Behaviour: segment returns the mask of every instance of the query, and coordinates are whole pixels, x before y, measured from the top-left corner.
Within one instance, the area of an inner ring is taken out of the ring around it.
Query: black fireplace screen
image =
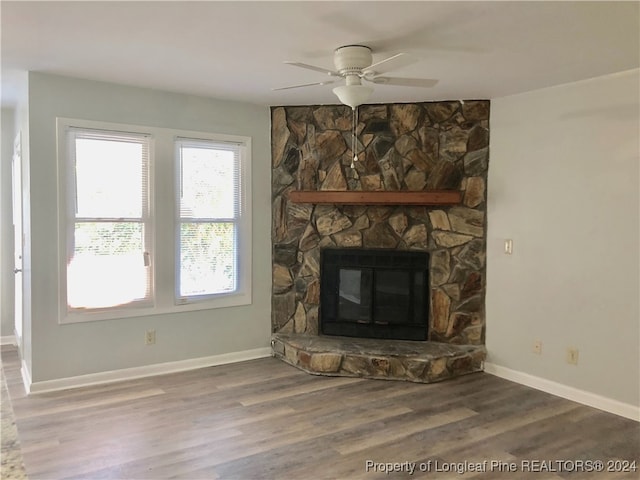
[[[429,253],[423,252],[371,249],[323,249],[321,253],[320,323],[322,334],[358,337],[417,340],[427,340],[429,307],[428,285]]]

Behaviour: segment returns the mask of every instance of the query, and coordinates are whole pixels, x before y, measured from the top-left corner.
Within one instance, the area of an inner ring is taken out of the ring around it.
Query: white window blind
[[[67,135],[69,157],[67,200],[68,213],[67,232],[67,305],[70,310],[83,309],[99,309],[132,304],[149,304],[152,295],[149,238],[149,162],[150,136],[146,135],[77,128],[68,128]]]
[[[177,224],[177,274],[176,291],[178,303],[184,303],[217,295],[233,293],[238,290],[239,262],[239,223],[242,215],[241,166],[241,144],[197,139],[178,138],[176,142],[178,166],[178,208],[179,216]]]

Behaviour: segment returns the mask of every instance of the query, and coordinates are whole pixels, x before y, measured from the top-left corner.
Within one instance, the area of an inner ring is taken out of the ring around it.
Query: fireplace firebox
[[[378,249],[348,249],[325,249],[321,250],[320,289],[320,328],[321,334],[370,338],[410,340],[428,340],[429,297],[428,291],[429,279],[429,254],[425,252]]]

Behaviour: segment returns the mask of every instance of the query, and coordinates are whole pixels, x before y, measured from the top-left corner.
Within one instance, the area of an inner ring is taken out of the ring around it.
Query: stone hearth
[[[423,383],[432,383],[474,372],[482,371],[486,352],[485,347],[481,345],[455,345],[436,342],[367,339],[346,337],[275,333],[272,338],[273,352],[276,357],[311,374],[338,376],[346,376],[393,380],[402,380]]]

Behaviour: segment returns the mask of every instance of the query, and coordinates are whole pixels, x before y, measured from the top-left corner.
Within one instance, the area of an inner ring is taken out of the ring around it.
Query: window
[[[146,315],[248,304],[251,300],[251,239],[250,194],[250,139],[246,137],[189,132],[158,128],[119,125],[58,118],[59,166],[60,218],[60,323]]]
[[[149,254],[148,172],[149,150],[149,136],[126,134],[72,128],[68,130],[69,158],[68,171],[75,173],[71,179],[71,195],[67,206],[69,237],[67,261],[67,302],[70,309],[82,309],[103,308],[136,303],[149,303],[151,291],[151,280]]]
[[[239,145],[184,139],[178,139],[177,146],[179,192],[178,250],[177,258],[179,263],[178,272],[177,293],[180,303],[213,295],[234,292],[237,288],[237,267],[238,263],[237,244],[240,207]]]

